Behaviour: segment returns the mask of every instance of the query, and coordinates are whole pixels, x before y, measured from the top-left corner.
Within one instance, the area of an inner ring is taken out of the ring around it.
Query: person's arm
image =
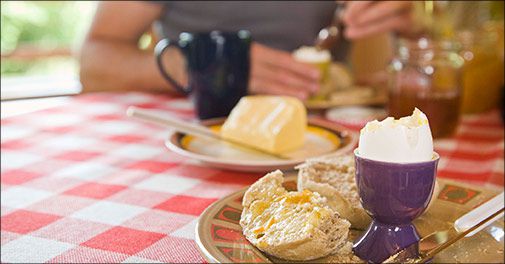
[[[153,53],[149,51],[141,51],[137,45],[139,38],[161,14],[162,10],[160,6],[156,4],[136,2],[101,2],[81,52],[81,70],[80,74],[83,91],[116,91],[135,90],[146,91],[173,90],[170,86],[162,77],[156,65]],[[251,48],[251,69],[249,85],[249,93],[288,95],[304,99],[319,90],[320,72],[314,66],[295,61],[290,53],[265,46],[254,42]],[[184,59],[179,51],[175,48],[169,48],[165,54],[165,65],[171,76],[184,85],[187,81],[184,64]]]
[[[99,3],[92,25],[81,49],[80,64],[80,78],[84,92],[97,91],[142,90],[140,91],[169,90],[169,85],[161,76],[155,62],[152,52],[139,49],[138,40],[142,35],[161,14],[162,10],[161,6],[157,4],[125,1],[121,2],[109,2],[105,1]]]

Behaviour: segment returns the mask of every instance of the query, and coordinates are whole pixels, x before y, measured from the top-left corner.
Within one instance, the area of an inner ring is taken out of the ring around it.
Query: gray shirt
[[[274,48],[291,51],[303,45],[312,45],[319,31],[331,23],[336,6],[335,1],[162,1],[164,12],[160,20],[164,36],[175,40],[181,32],[203,32],[215,30],[228,31],[237,31],[241,29],[248,29],[252,34],[253,40]],[[345,45],[339,45],[339,50],[333,54],[340,59],[345,51]]]

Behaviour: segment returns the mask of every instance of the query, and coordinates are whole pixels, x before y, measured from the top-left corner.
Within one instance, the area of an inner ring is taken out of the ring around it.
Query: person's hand
[[[391,31],[407,36],[414,34],[416,29],[413,16],[413,3],[410,1],[345,1],[346,8],[343,14],[343,21],[346,25],[345,36],[350,39],[357,39],[380,33]]]
[[[307,99],[311,95],[317,92],[320,87],[320,81],[321,75],[319,70],[315,66],[296,61],[289,52],[274,49],[258,43],[253,43],[251,47],[251,64],[249,86],[249,92],[256,94],[261,94],[284,95],[293,96],[303,100]]]

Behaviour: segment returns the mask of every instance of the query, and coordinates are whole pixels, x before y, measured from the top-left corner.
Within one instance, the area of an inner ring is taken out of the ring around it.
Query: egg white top
[[[331,61],[331,55],[329,51],[325,50],[319,50],[314,47],[303,46],[293,52],[293,55],[296,60],[308,63],[316,63],[327,62]]]
[[[393,117],[389,117],[380,122],[376,120],[367,123],[360,133],[358,155],[364,158],[387,162],[408,163],[428,161],[432,159],[433,155],[433,142],[428,120],[425,114],[415,107],[412,115],[395,120]]]

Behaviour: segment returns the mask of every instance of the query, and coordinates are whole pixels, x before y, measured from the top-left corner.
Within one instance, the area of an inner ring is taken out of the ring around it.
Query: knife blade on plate
[[[435,232],[421,239],[420,241],[406,248],[386,259],[383,263],[423,263],[431,259],[437,254],[457,241],[464,237],[468,237],[472,236],[500,218],[504,215],[504,191],[490,200],[469,212],[456,220],[452,228],[447,230]],[[416,258],[411,258],[412,252],[414,252],[418,250],[419,256]]]

